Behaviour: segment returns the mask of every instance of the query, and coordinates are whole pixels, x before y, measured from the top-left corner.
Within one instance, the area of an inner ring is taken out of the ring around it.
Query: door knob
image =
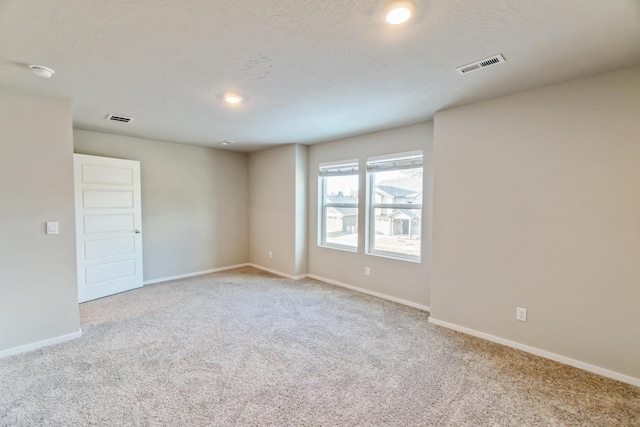
[[[134,230],[135,234],[140,234],[141,232],[141,230],[140,229],[136,229]]]

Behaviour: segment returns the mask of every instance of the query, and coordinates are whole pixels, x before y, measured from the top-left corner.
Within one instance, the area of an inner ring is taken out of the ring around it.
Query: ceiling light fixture
[[[233,141],[225,140],[220,142],[219,141],[219,145],[230,145],[234,143]]]
[[[224,93],[223,98],[227,103],[236,104],[240,103],[243,101],[243,97],[237,94],[233,93]]]
[[[51,78],[52,76],[55,72],[53,69],[43,66],[39,65],[29,65],[28,68],[31,69],[34,74],[40,77],[47,78]]]
[[[402,24],[403,23],[410,19],[410,18],[415,11],[416,6],[414,2],[410,0],[397,0],[399,1],[394,1],[387,6],[385,10],[385,18],[388,23],[394,25]]]

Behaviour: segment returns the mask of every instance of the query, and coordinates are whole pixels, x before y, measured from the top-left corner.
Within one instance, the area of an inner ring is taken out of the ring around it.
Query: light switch
[[[59,223],[57,222],[47,222],[46,225],[46,233],[49,235],[55,235],[59,234]]]

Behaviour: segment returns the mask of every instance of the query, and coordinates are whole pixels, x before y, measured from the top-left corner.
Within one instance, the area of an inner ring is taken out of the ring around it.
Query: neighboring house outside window
[[[349,160],[345,161],[319,164],[319,186],[320,202],[319,225],[319,245],[329,247],[353,251],[357,251],[358,245],[358,207],[359,173],[357,160]]]
[[[422,211],[423,187],[423,158],[422,151],[367,158],[368,208],[368,240],[367,253],[414,261],[420,261],[421,257]]]

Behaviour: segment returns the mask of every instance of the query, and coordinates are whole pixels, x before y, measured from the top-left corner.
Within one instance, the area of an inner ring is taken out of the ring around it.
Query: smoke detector
[[[29,65],[28,68],[31,69],[34,74],[40,77],[47,78],[51,78],[52,76],[55,72],[53,69],[43,66],[39,65]]]
[[[220,142],[219,141],[219,145],[230,145],[234,143],[234,141],[225,140]]]

